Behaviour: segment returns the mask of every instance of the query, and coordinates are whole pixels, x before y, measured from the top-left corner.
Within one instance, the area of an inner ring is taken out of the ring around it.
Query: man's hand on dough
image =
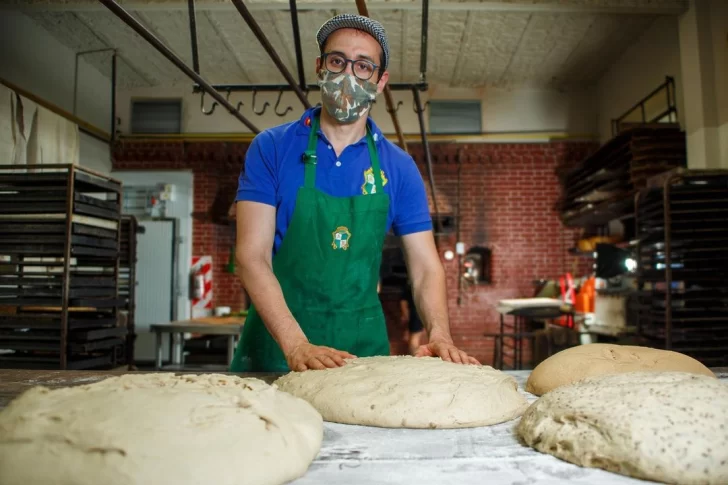
[[[443,360],[461,364],[469,364],[480,365],[480,362],[465,352],[459,349],[452,343],[446,341],[434,340],[426,344],[419,347],[415,355],[417,357],[439,357]]]
[[[307,342],[294,347],[290,353],[285,356],[289,367],[293,371],[304,371],[310,369],[321,369],[339,367],[345,365],[344,359],[357,357],[345,351],[340,351],[329,347],[313,345]]]

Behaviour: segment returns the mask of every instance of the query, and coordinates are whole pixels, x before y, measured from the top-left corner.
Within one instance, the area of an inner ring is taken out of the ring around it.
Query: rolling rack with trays
[[[119,296],[119,256],[121,225],[121,182],[75,165],[48,165],[0,165],[0,368],[71,369],[112,368],[127,364],[128,328],[117,318],[125,300]]]
[[[728,366],[728,170],[691,170],[679,169],[654,178],[646,189],[639,192],[635,197],[638,265],[637,270],[638,293],[637,330],[643,344],[684,353],[700,361],[707,366]]]
[[[119,276],[119,297],[123,299],[124,303],[120,308],[120,318],[128,329],[126,337],[126,362],[130,367],[134,365],[134,345],[136,337],[135,328],[136,292],[137,234],[144,234],[144,226],[140,224],[135,216],[123,215],[121,221]]]

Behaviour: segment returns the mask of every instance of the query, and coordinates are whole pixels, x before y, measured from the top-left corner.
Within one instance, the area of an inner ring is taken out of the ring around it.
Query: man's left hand
[[[479,361],[465,352],[457,348],[453,343],[441,340],[433,340],[427,344],[419,347],[414,357],[439,357],[443,360],[460,364],[468,364],[481,365]]]

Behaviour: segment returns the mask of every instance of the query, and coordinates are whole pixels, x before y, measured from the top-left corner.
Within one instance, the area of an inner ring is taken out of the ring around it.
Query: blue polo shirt
[[[304,166],[302,155],[307,148],[310,131],[309,118],[318,112],[320,106],[306,110],[299,120],[265,130],[255,136],[247,151],[243,170],[239,178],[237,201],[247,200],[271,205],[277,208],[275,237],[273,250],[275,255],[293,215],[298,189],[304,185]],[[412,157],[387,139],[370,117],[367,122],[371,128],[383,173],[383,189],[390,197],[387,231],[399,236],[432,229],[432,223],[423,179]],[[318,130],[316,188],[332,196],[345,197],[369,194],[373,186],[367,182],[367,175],[371,174],[371,166],[366,137],[345,148],[338,158],[322,131]]]

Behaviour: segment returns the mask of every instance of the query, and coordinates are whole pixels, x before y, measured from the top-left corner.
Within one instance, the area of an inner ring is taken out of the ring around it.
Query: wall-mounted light
[[[453,260],[454,256],[454,252],[453,251],[448,249],[444,252],[444,256],[445,260],[449,261]]]

